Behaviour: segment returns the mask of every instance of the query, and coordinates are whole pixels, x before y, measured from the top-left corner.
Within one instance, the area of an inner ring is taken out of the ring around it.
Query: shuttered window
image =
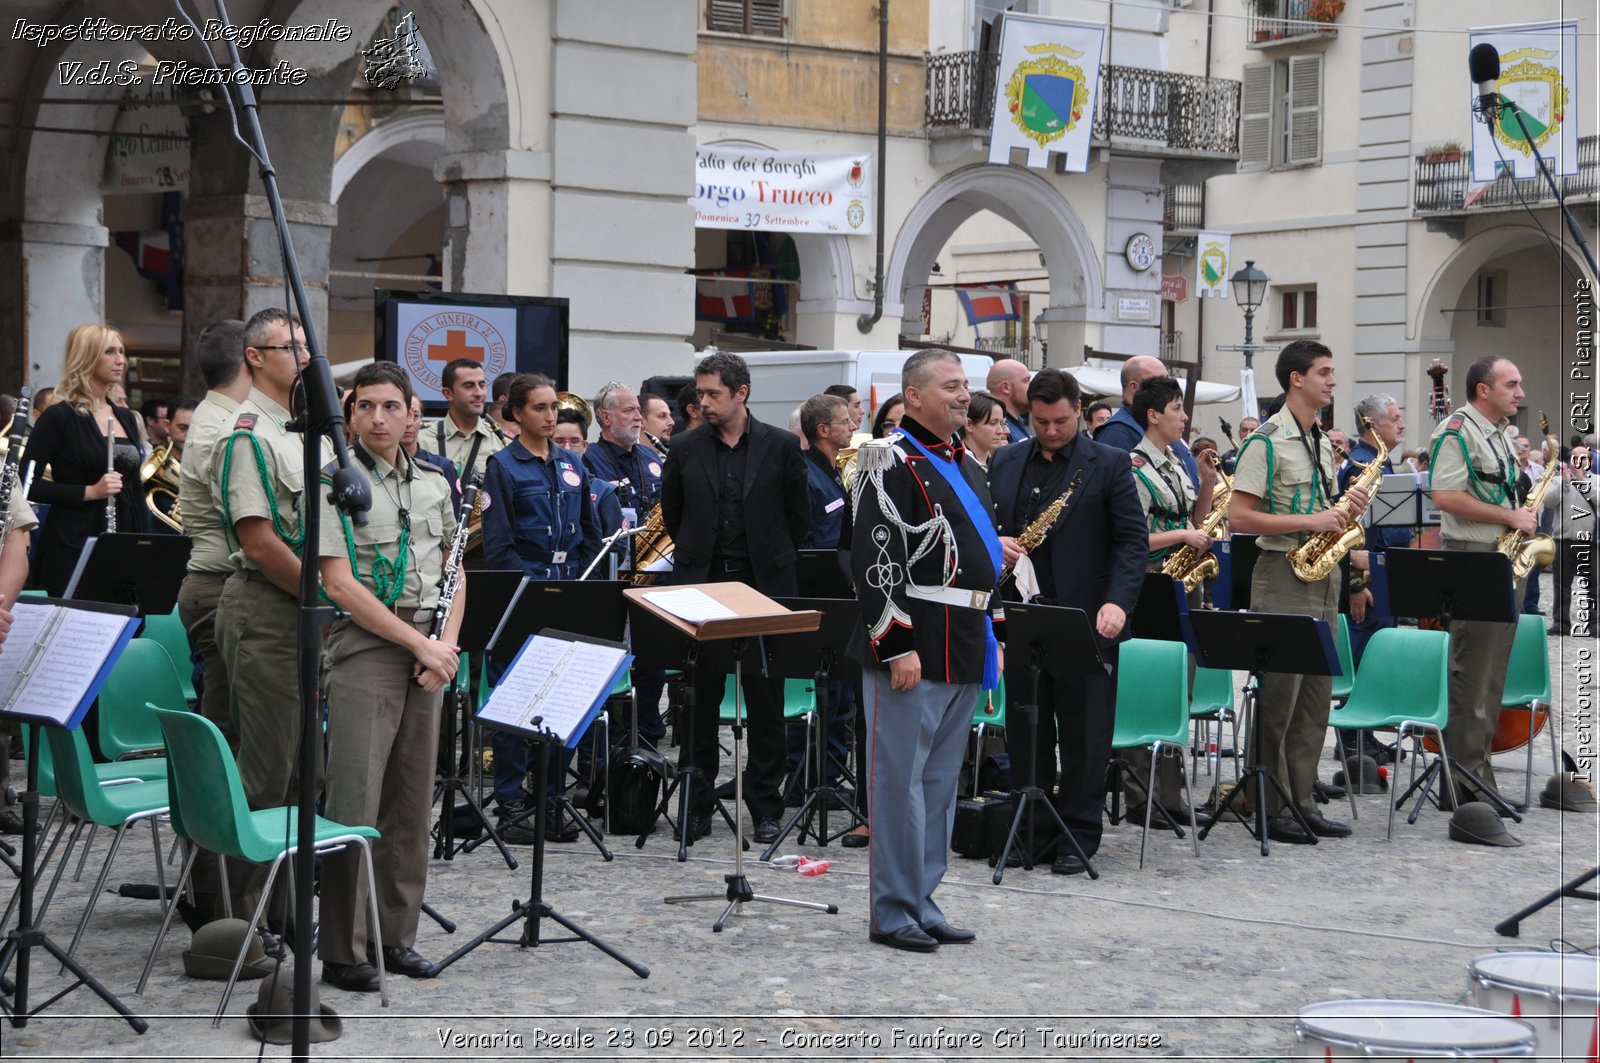
[[[707,0],[706,25],[707,30],[767,36],[784,36],[783,0]]]
[[[1292,56],[1288,61],[1287,115],[1284,165],[1305,165],[1321,163],[1321,116],[1323,55]]]
[[[1249,64],[1244,66],[1240,126],[1240,171],[1266,170],[1271,165],[1273,77],[1276,64],[1270,63]]]

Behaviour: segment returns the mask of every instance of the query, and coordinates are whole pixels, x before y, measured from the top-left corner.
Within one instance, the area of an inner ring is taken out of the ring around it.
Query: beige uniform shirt
[[[1503,434],[1508,421],[1491,422],[1470,403],[1456,411],[1435,429],[1430,444],[1430,470],[1432,490],[1464,491],[1486,503],[1508,509],[1516,509],[1515,481],[1518,470],[1510,443]],[[1507,529],[1504,524],[1472,521],[1447,513],[1441,513],[1441,531],[1444,539],[1460,542],[1492,542]]]
[[[39,523],[33,510],[27,501],[22,486],[19,482],[12,485],[7,514],[7,533],[19,530],[30,531]]]
[[[291,413],[254,387],[226,427],[211,455],[210,482],[222,506],[222,523],[233,551],[229,557],[235,569],[258,570],[238,547],[234,526],[242,519],[256,517],[272,520],[279,537],[299,555],[302,534],[300,506],[304,483],[302,435],[285,429]],[[324,441],[321,465],[332,458]]]
[[[1130,454],[1137,489],[1150,532],[1155,533],[1193,527],[1192,519],[1198,492],[1181,463],[1168,451],[1162,450],[1145,435]],[[1168,547],[1151,552],[1149,568],[1159,569],[1161,559],[1172,550]]]
[[[230,425],[238,406],[231,398],[216,391],[209,391],[194,411],[181,465],[179,493],[185,532],[191,538],[192,546],[187,572],[228,575],[233,569],[230,546],[221,524],[221,509],[210,476],[213,450],[225,424]]]
[[[352,447],[352,455],[371,483],[371,506],[365,526],[355,525],[330,507],[319,527],[320,556],[351,558],[355,577],[382,602],[403,610],[429,609],[437,605],[445,552],[457,529],[449,481],[436,466],[402,457],[402,469],[391,467],[383,459]],[[401,532],[410,525],[403,559],[400,548]],[[400,564],[404,565],[404,583],[395,589]]]
[[[1242,442],[1233,479],[1235,491],[1259,497],[1257,511],[1281,514],[1311,514],[1330,507],[1337,466],[1331,443],[1319,432],[1314,438],[1301,429],[1287,405]],[[1261,550],[1286,552],[1300,545],[1306,537],[1301,533],[1260,536],[1257,544]]]
[[[482,477],[488,458],[506,447],[507,443],[488,415],[481,417],[472,432],[463,432],[448,415],[428,427],[419,438],[419,443],[448,458],[456,468],[464,488],[473,471]],[[469,471],[464,467],[472,450],[474,440],[481,439],[473,470]],[[442,447],[440,443],[441,430],[443,439]]]

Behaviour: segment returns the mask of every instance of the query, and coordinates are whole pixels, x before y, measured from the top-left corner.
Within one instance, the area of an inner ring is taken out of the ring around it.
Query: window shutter
[[[707,0],[706,17],[706,29],[714,31],[774,36],[783,36],[783,0]]]
[[[748,0],[750,10],[751,32],[759,35],[783,36],[783,0]]]
[[[1287,165],[1319,164],[1321,160],[1321,127],[1320,110],[1322,99],[1322,73],[1323,55],[1292,56],[1289,61],[1288,156],[1284,161]]]
[[[1267,169],[1271,162],[1272,86],[1274,64],[1270,63],[1249,64],[1244,67],[1240,122],[1240,172]]]

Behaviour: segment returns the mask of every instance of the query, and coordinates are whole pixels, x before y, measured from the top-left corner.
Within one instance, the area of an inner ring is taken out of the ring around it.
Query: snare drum
[[[1407,1061],[1419,1058],[1468,1058],[1492,1060],[1533,1057],[1536,1053],[1536,1035],[1531,1025],[1492,1011],[1431,1002],[1399,1000],[1360,999],[1317,1003],[1302,1009],[1296,1022],[1297,1058],[1323,1060],[1350,1059],[1381,1059]]]
[[[1600,957],[1583,953],[1523,952],[1494,953],[1476,958],[1470,966],[1473,1001],[1480,1007],[1526,1020],[1535,1028],[1540,1056],[1556,1059],[1593,1059],[1600,1025]]]

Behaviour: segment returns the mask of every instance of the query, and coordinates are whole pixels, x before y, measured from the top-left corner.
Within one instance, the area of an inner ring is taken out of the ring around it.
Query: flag
[[[1059,155],[1062,172],[1086,171],[1106,26],[1006,12],[997,19],[1000,41],[988,162],[1008,166],[1013,148],[1025,148],[1029,167],[1045,168],[1052,153]]]
[[[969,324],[975,326],[980,323],[992,321],[1021,321],[1020,300],[1015,282],[1008,282],[1003,284],[984,284],[960,286],[956,290]]]
[[[696,291],[696,320],[723,322],[755,320],[755,286],[747,280],[736,280],[724,279],[729,274],[719,274],[712,277],[697,278]]]
[[[1197,237],[1196,276],[1196,289],[1198,296],[1228,299],[1230,295],[1228,284],[1230,273],[1231,235],[1219,232],[1200,232]]]
[[[1534,148],[1559,177],[1578,174],[1579,103],[1584,99],[1579,83],[1579,41],[1577,23],[1568,21],[1526,24],[1472,29],[1469,36],[1470,45],[1491,44],[1499,52],[1500,74],[1495,89],[1502,106],[1493,128],[1476,119],[1472,123],[1472,179],[1477,182],[1494,182],[1504,161],[1518,180],[1540,177],[1534,157]]]
[[[169,310],[179,311],[183,310],[183,229],[181,217],[181,193],[170,192],[162,195],[162,230],[120,231],[112,234],[114,242],[130,256],[140,275],[154,282],[158,290],[165,299]]]

